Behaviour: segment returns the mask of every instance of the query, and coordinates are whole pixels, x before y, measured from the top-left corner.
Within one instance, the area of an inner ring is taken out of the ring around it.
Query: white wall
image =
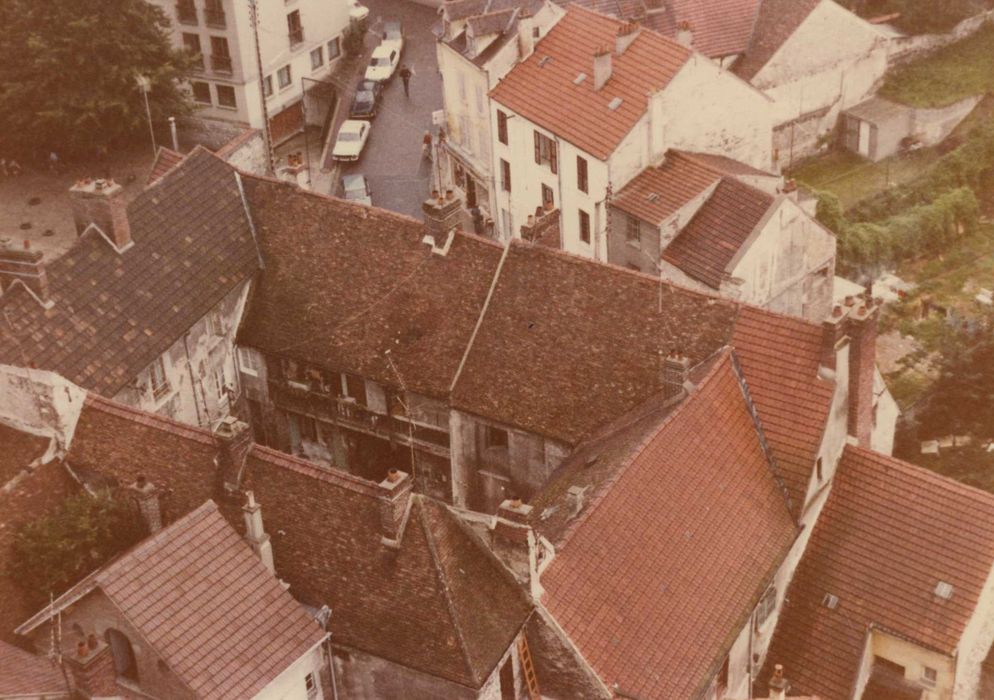
[[[0,423],[30,434],[53,438],[53,449],[62,452],[70,445],[86,395],[85,391],[53,372],[5,365],[0,365]]]
[[[994,641],[994,569],[988,577],[972,616],[961,638],[957,652],[955,685],[953,695],[954,700],[970,700],[979,697],[978,693],[981,671],[981,665],[989,652]]]
[[[254,696],[254,700],[322,700],[323,696],[321,688],[320,670],[324,664],[323,641],[302,656]],[[312,674],[317,690],[316,694],[308,696],[305,679],[308,674]]]

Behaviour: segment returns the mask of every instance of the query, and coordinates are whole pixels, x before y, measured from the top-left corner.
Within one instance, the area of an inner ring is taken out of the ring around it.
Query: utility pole
[[[273,149],[265,91],[263,68],[258,28],[258,13],[257,0],[248,0],[250,8],[250,15],[253,33],[258,74],[259,91],[263,118],[263,131],[267,160],[267,174],[271,175],[275,174],[275,165]]]

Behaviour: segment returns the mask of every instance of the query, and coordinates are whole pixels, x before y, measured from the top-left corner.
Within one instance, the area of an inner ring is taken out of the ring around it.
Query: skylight
[[[619,97],[614,97],[611,101],[607,107],[611,110],[616,110],[622,105],[623,99]]]
[[[938,597],[947,600],[951,599],[954,589],[952,585],[944,581],[939,581],[934,590],[934,594]]]
[[[828,609],[833,610],[837,608],[839,601],[838,597],[830,593],[826,593],[822,601],[822,605]]]
[[[573,85],[578,85],[582,83],[587,77],[586,73],[581,72],[577,76],[573,81]]]

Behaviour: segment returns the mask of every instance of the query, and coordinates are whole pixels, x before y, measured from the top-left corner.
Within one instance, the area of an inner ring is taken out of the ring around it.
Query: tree
[[[139,74],[150,79],[149,101],[153,123],[189,112],[189,100],[180,85],[193,68],[195,58],[184,50],[173,49],[168,36],[169,21],[162,10],[143,0],[3,0],[0,4],[0,26],[4,27],[0,43],[0,140],[0,154],[17,153],[23,158],[46,156],[49,151],[89,156],[132,139],[148,130],[144,99],[136,81]]]
[[[134,509],[107,494],[95,496],[83,493],[68,498],[55,513],[24,525],[15,535],[11,559],[7,573],[38,603],[47,601],[50,593],[58,595],[119,553],[135,544],[147,533]]]

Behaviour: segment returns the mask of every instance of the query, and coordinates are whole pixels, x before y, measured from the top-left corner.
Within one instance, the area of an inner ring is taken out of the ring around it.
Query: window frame
[[[553,174],[558,174],[558,145],[555,140],[544,135],[537,130],[533,130],[534,152],[534,157],[536,164],[542,165],[547,164]]]
[[[921,669],[920,677],[922,684],[930,688],[934,688],[937,684],[938,677],[938,673],[937,669],[923,665]]]
[[[501,167],[501,183],[502,191],[510,193],[512,189],[511,170],[510,163],[502,158],[500,161]]]
[[[209,82],[203,81],[191,81],[191,92],[194,102],[198,104],[209,105],[214,105],[212,89]],[[197,96],[197,85],[203,86],[206,90],[206,100],[199,99]]]
[[[777,609],[777,589],[775,585],[771,585],[765,592],[757,605],[755,614],[756,626],[757,630],[761,628],[770,618]]]
[[[319,45],[310,51],[311,68],[313,72],[321,68],[325,65],[324,45]],[[319,61],[315,62],[315,57],[316,55]]]
[[[504,111],[497,109],[497,136],[498,140],[501,144],[508,145],[509,142],[508,137],[508,115]]]
[[[545,209],[547,202],[553,209],[555,206],[555,194],[552,188],[544,183],[541,183],[541,200],[543,209]]]
[[[577,155],[577,186],[578,190],[585,193],[589,193],[589,181],[588,164],[586,159],[579,155]]]
[[[168,374],[165,368],[164,356],[160,354],[149,366],[147,371],[148,375],[149,388],[152,394],[153,398],[157,401],[169,395],[171,391],[171,387]],[[157,374],[161,374],[161,378],[157,379]]]
[[[273,78],[272,74],[264,76],[263,83],[263,96],[268,99],[270,97],[274,94],[273,82]]]
[[[589,213],[581,209],[578,209],[579,227],[579,234],[581,242],[589,245],[591,242],[591,222]]]
[[[641,241],[641,221],[636,217],[628,214],[626,222],[625,237],[626,243],[634,245],[640,245]]]
[[[251,349],[241,346],[237,346],[237,352],[239,369],[244,373],[254,377],[259,375],[260,366],[256,361],[256,355]]]
[[[288,63],[277,70],[277,83],[280,90],[286,89],[292,85],[293,81],[291,64]],[[286,76],[286,82],[283,81],[284,73]]]
[[[217,84],[215,87],[217,95],[217,106],[226,109],[238,109],[237,98],[237,94],[233,86]],[[226,92],[230,90],[231,104],[224,102],[222,96],[224,90]]]
[[[341,54],[341,50],[340,37],[335,37],[326,43],[328,51],[327,56],[328,63],[342,55]]]

